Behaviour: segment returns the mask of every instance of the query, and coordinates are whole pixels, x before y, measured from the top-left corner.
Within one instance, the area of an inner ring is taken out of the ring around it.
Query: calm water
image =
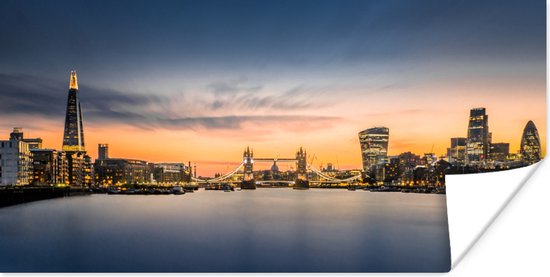
[[[237,271],[439,271],[447,271],[451,265],[445,201],[445,195],[433,195],[337,190],[319,190],[297,191],[290,189],[259,189],[255,191],[200,191],[192,194],[156,196],[95,195],[57,199],[24,204],[0,209],[0,271]]]

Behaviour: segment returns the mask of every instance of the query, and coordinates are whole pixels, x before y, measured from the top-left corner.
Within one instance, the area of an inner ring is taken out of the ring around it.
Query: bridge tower
[[[309,184],[307,172],[307,153],[300,147],[299,151],[296,152],[296,178],[294,186],[294,189],[309,189]]]
[[[241,184],[241,189],[256,189],[256,186],[253,171],[253,162],[254,164],[253,155],[253,151],[251,151],[249,147],[247,147],[243,154],[243,161],[244,169],[243,180]]]

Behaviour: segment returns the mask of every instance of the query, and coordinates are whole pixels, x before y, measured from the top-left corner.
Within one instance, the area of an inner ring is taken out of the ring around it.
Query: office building
[[[31,150],[36,149],[41,149],[42,147],[42,139],[40,138],[30,138],[26,139],[22,139],[29,145],[29,149]]]
[[[141,184],[150,182],[150,170],[147,162],[142,160],[114,158],[110,158],[108,159],[97,159],[94,164],[95,184],[98,186],[122,185],[129,184]]]
[[[84,134],[81,107],[79,99],[78,86],[76,71],[71,71],[70,74],[69,90],[66,111],[65,123],[62,150],[66,152],[85,152]]]
[[[523,131],[520,148],[520,153],[522,157],[523,161],[524,161],[530,164],[538,162],[541,158],[541,145],[539,136],[538,131],[533,121],[529,121],[526,125]]]
[[[506,161],[509,155],[510,144],[508,143],[492,143],[491,145],[490,158],[492,161],[502,162]]]
[[[24,141],[23,133],[21,128],[14,128],[9,140],[0,140],[0,185],[4,186],[11,185],[29,185],[32,179],[32,158],[28,143]]]
[[[64,184],[65,178],[65,173],[66,167],[63,163],[62,153],[58,152],[57,150],[51,149],[31,149],[32,157],[32,179],[31,183],[35,186],[46,186],[58,184]]]
[[[108,144],[98,144],[98,159],[108,159],[109,157]]]
[[[490,140],[491,136],[489,132],[488,121],[488,116],[486,112],[485,108],[475,108],[471,109],[470,113],[467,136],[466,155],[466,163],[470,164],[474,164],[478,163],[485,162],[488,157],[490,144]]]
[[[385,127],[373,127],[359,132],[359,138],[362,156],[363,171],[366,172],[370,171],[375,165],[382,164],[386,164],[388,161],[388,149],[389,133],[389,129]]]
[[[71,71],[70,74],[69,88],[66,112],[62,150],[65,154],[66,159],[68,166],[68,181],[71,186],[84,187],[89,187],[92,182],[92,163],[91,158],[86,153],[84,139],[83,122],[81,109],[76,71]]]
[[[168,184],[172,183],[185,182],[189,180],[189,176],[186,176],[191,172],[189,167],[188,167],[183,163],[156,163],[148,165],[152,168],[153,180],[158,183],[168,183]]]
[[[448,162],[454,165],[461,165],[465,163],[465,157],[466,151],[467,139],[462,137],[458,137],[454,138],[451,138],[451,144],[450,148],[447,148],[447,152]]]

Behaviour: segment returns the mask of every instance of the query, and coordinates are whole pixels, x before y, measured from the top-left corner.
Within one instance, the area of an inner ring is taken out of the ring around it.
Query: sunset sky
[[[476,107],[486,107],[494,142],[509,142],[513,153],[518,150],[523,129],[528,120],[533,120],[538,128],[544,150],[546,145],[546,1],[476,1],[436,0],[395,1],[389,0],[333,1],[73,1],[0,1],[0,139],[6,139],[14,126],[23,127],[26,137],[43,137],[46,147],[60,149],[61,145],[70,70],[77,69],[87,151],[96,158],[98,143],[109,143],[111,156],[142,159],[154,162],[196,162],[199,175],[228,171],[241,162],[243,149],[250,145],[258,157],[293,157],[296,150],[303,145],[316,167],[331,162],[341,168],[361,168],[361,158],[357,132],[375,126],[385,126],[390,128],[389,155],[407,152],[444,154],[452,137],[466,137],[469,109]]]

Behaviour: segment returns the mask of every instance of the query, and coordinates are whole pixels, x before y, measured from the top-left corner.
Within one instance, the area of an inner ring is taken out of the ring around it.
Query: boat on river
[[[179,195],[184,194],[186,193],[185,189],[181,186],[173,186],[171,190],[174,195]]]

